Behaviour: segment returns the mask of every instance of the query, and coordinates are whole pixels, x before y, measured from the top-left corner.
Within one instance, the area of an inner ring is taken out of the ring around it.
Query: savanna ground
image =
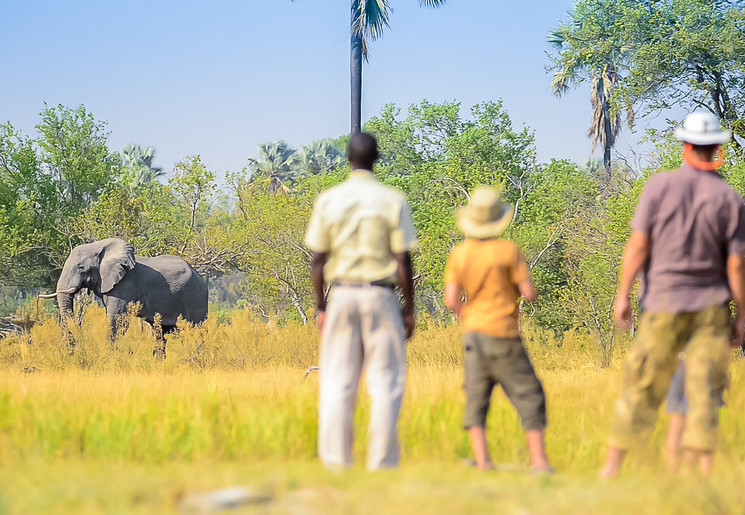
[[[113,348],[105,338],[106,326],[102,310],[89,306],[81,327],[72,329],[76,347],[70,352],[54,317],[32,328],[30,346],[26,337],[0,339],[0,513],[137,513],[174,512],[190,495],[241,484],[271,497],[271,501],[241,509],[259,513],[406,513],[412,510],[434,513],[743,513],[745,498],[745,361],[733,359],[731,388],[721,415],[721,451],[713,477],[706,482],[691,472],[672,477],[665,472],[663,451],[666,418],[663,414],[649,446],[633,454],[621,477],[612,483],[598,480],[614,399],[618,393],[625,345],[620,345],[610,368],[602,369],[592,339],[569,333],[561,342],[527,329],[525,338],[548,394],[550,424],[546,441],[557,475],[538,477],[527,475],[527,455],[517,415],[500,392],[495,398],[489,421],[489,443],[501,471],[484,474],[462,464],[471,452],[460,423],[464,401],[458,329],[426,322],[408,346],[409,370],[407,390],[400,422],[402,461],[398,470],[369,473],[363,468],[369,403],[362,387],[357,417],[356,468],[340,473],[325,470],[315,458],[317,373],[304,378],[307,367],[317,363],[317,338],[313,327],[290,326],[279,328],[256,321],[248,311],[220,318],[212,316],[201,329],[184,327],[169,339],[167,360],[158,363],[152,359],[152,330],[134,321]]]

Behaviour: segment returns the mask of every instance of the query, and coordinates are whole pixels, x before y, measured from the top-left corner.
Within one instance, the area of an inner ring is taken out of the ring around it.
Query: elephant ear
[[[129,270],[133,269],[135,265],[135,255],[133,245],[121,240],[106,247],[103,253],[100,265],[101,287],[101,292],[106,293],[113,289]]]

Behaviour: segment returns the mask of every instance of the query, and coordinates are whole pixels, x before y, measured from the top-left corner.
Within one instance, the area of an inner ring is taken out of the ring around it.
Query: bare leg
[[[606,462],[599,477],[607,479],[617,477],[621,466],[627,454],[627,450],[611,446],[608,450],[608,454]]]
[[[705,477],[710,476],[713,468],[713,453],[709,452],[700,452],[699,455],[699,466],[701,474]]]
[[[698,462],[700,472],[704,477],[708,477],[711,473],[713,466],[713,453],[697,451],[689,449],[685,449],[683,455],[686,462],[692,465]]]
[[[545,430],[527,430],[526,435],[528,447],[531,457],[531,465],[534,470],[547,470],[551,468],[546,454],[545,445]]]
[[[492,470],[495,468],[489,453],[486,438],[485,427],[476,426],[469,429],[469,434],[476,460],[477,466],[480,470]]]
[[[667,463],[670,471],[675,472],[678,470],[680,462],[680,443],[686,424],[686,419],[685,415],[675,413],[671,414],[666,446],[667,454]]]

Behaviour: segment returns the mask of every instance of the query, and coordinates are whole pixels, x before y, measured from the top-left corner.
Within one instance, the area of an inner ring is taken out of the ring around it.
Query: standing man
[[[378,183],[371,170],[379,156],[376,139],[365,132],[351,136],[348,148],[348,158],[351,168],[350,176],[345,182],[322,193],[317,198],[304,240],[313,253],[312,278],[318,313],[317,323],[321,333],[319,423],[318,449],[321,462],[332,468],[350,467],[353,462],[353,419],[359,380],[364,364],[371,403],[367,465],[370,470],[395,467],[399,459],[397,424],[404,388],[406,366],[405,343],[414,331],[413,276],[410,252],[417,243],[409,207],[402,192]],[[324,288],[327,282],[335,286],[327,307]],[[394,287],[400,285],[403,296],[403,311]]]
[[[729,132],[722,131],[718,120],[709,113],[697,112],[689,115],[674,134],[684,145],[684,165],[676,172],[658,174],[650,178],[641,196],[632,224],[632,233],[625,250],[614,314],[616,325],[627,330],[631,324],[630,294],[637,275],[642,274],[644,311],[641,315],[637,339],[630,352],[625,369],[621,397],[617,401],[607,460],[600,476],[608,478],[616,476],[629,448],[653,427],[659,406],[667,393],[681,350],[686,355],[685,391],[688,401],[688,418],[681,442],[686,460],[697,463],[704,476],[710,473],[716,444],[720,395],[727,382],[730,335],[730,317],[728,302],[732,297],[737,305],[733,345],[741,345],[745,331],[745,206],[742,199],[715,171],[722,163],[721,145],[730,138]]]
[[[493,389],[500,384],[520,416],[525,430],[531,461],[531,471],[535,473],[550,473],[554,470],[549,464],[545,448],[546,406],[544,391],[522,343],[519,327],[519,296],[535,302],[537,295],[530,278],[529,269],[519,248],[512,242],[498,237],[512,221],[513,208],[500,200],[500,191],[486,187],[479,187],[472,193],[469,205],[457,211],[456,223],[459,229],[468,238],[453,249],[448,260],[445,275],[445,303],[461,320],[461,328],[464,334],[464,360],[466,400],[464,427],[469,433],[478,468],[485,471],[494,468],[488,449],[486,434],[486,420]],[[464,293],[467,301],[461,301]]]

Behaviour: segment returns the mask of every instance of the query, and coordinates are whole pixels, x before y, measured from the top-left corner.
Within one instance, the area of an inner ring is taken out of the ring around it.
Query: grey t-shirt
[[[632,228],[649,236],[651,251],[643,273],[643,310],[670,313],[693,312],[727,302],[731,298],[725,265],[729,255],[745,255],[745,202],[716,172],[702,171],[685,164],[678,171],[658,174],[650,178],[644,189],[631,224]]]

